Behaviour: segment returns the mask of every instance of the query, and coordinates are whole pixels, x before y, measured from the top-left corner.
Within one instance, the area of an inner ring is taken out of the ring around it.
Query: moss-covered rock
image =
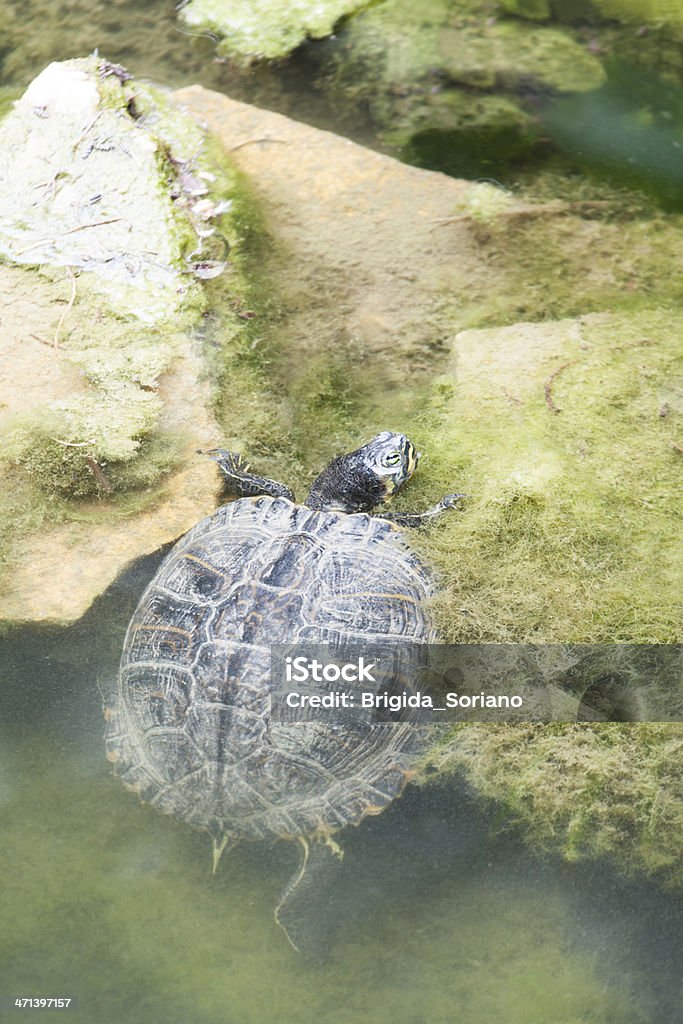
[[[680,399],[671,388],[680,367],[681,316],[667,309],[461,332],[457,337],[453,374],[436,385],[433,413],[438,417],[423,444],[432,454],[440,480],[454,479],[462,490],[474,496],[460,520],[446,523],[433,542],[444,586],[440,604],[443,634],[453,641],[494,641],[669,642],[677,640],[681,609],[678,581],[683,573],[683,560],[677,548],[676,499],[680,469]]]
[[[664,25],[679,32],[683,30],[683,11],[677,0],[591,0],[594,9],[605,18],[613,18],[626,23],[646,24],[651,23]],[[561,7],[563,0],[556,0]]]
[[[241,379],[234,358],[238,336],[249,324],[240,314],[249,301],[241,245],[249,214],[242,183],[200,126],[153,88],[133,86],[124,70],[94,57],[51,72],[50,82],[79,83],[86,91],[62,97],[65,110],[34,111],[25,96],[9,132],[18,131],[25,116],[52,124],[45,147],[48,167],[75,142],[76,164],[57,179],[25,223],[5,204],[0,227],[8,251],[22,261],[23,234],[40,235],[36,249],[46,261],[41,267],[0,265],[0,291],[4,313],[0,330],[0,427],[0,588],[8,617],[68,620],[80,614],[126,561],[175,537],[213,507],[218,482],[214,466],[196,452],[222,440],[214,416],[213,364],[198,353],[207,304],[221,309],[220,336],[211,340],[211,353],[231,349],[235,389]],[[77,122],[94,133],[109,116],[124,126],[119,159],[130,162],[139,135],[154,189],[131,198],[127,187],[108,177],[109,163],[84,176],[78,167],[95,156],[66,130]],[[140,259],[118,259],[116,224],[97,225],[106,236],[94,246],[72,249],[69,240],[88,233],[77,228],[93,216],[78,198],[96,188],[118,220],[137,224],[124,244],[140,249]],[[177,256],[177,265],[156,266],[161,247]],[[36,162],[40,164],[38,140],[29,134],[25,140]],[[5,170],[20,198],[20,188],[5,154]],[[143,200],[154,223],[137,217]],[[120,264],[121,276],[107,277],[109,264]],[[57,223],[78,222],[57,237]],[[95,95],[100,107],[86,118]]]
[[[275,59],[285,57],[308,37],[318,39],[330,35],[339,21],[367,6],[371,0],[257,0],[186,0],[180,11],[181,18],[187,26],[214,32],[219,38],[219,53],[243,59]]]
[[[425,765],[426,779],[434,769],[443,777],[460,772],[488,799],[500,802],[537,848],[564,856],[569,861],[607,856],[629,875],[645,871],[679,888],[683,885],[683,854],[680,847],[683,830],[683,729],[680,725],[647,723],[626,725],[614,723],[584,724],[547,726],[529,725],[486,726],[468,725],[431,753]]]

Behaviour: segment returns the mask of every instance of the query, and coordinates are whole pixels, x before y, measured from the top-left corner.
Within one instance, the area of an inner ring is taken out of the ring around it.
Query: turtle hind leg
[[[321,962],[327,958],[335,925],[327,896],[336,879],[341,863],[342,855],[339,846],[332,841],[328,842],[311,841],[299,836],[300,854],[300,868],[286,887],[275,910],[275,918],[295,950],[310,960]]]
[[[294,497],[293,492],[285,485],[273,480],[250,473],[250,465],[240,454],[221,449],[212,449],[203,454],[209,454],[223,472],[225,489],[231,493],[244,497],[254,497],[262,495],[268,495],[274,497],[283,497],[293,501]]]
[[[212,873],[214,876],[217,872],[221,858],[225,850],[235,845],[235,841],[225,834],[216,838],[214,835],[212,842]]]

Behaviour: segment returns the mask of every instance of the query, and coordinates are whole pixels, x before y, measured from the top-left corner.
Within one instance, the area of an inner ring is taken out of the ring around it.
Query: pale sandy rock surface
[[[460,250],[457,254],[434,233],[439,218],[447,218],[472,188],[468,183],[439,174],[410,167],[342,138],[195,86],[175,93],[182,105],[205,121],[222,142],[233,160],[251,179],[276,245],[287,252],[290,281],[279,281],[293,295],[284,329],[289,345],[303,355],[332,346],[334,334],[352,340],[360,350],[413,353],[416,357],[448,335],[447,318],[442,316],[444,291],[463,288],[473,263],[480,263],[465,229],[457,233]],[[296,301],[297,292],[320,296],[322,308]]]

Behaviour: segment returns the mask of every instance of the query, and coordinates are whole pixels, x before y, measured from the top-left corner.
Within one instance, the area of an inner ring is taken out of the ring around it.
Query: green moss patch
[[[502,803],[535,847],[563,855],[569,861],[608,856],[628,873],[647,871],[677,886],[683,885],[683,854],[680,847],[683,828],[683,727],[677,724],[586,724],[539,726],[469,726],[458,731],[430,755],[426,767],[446,775],[452,772],[463,773],[482,795]]]
[[[664,642],[676,640],[680,623],[681,554],[677,543],[676,500],[680,470],[680,396],[672,384],[680,351],[681,315],[662,310],[633,317],[598,317],[575,322],[466,333],[458,339],[462,351],[453,376],[436,385],[421,444],[430,455],[429,472],[434,490],[461,490],[470,495],[462,515],[451,517],[430,536],[430,553],[444,582],[438,610],[445,639],[456,641]]]

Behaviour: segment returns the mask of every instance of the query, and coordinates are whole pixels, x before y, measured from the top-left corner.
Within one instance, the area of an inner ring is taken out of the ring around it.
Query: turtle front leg
[[[383,513],[378,513],[378,517],[404,527],[417,528],[424,526],[429,520],[442,514],[454,508],[466,495],[462,494],[447,494],[438,503],[421,513],[403,513],[399,512]]]
[[[294,502],[294,493],[285,485],[270,479],[258,476],[250,472],[250,466],[240,454],[221,449],[213,449],[203,453],[211,456],[218,465],[224,475],[226,489],[242,497],[254,497],[262,495],[268,495],[274,497],[283,497]]]

